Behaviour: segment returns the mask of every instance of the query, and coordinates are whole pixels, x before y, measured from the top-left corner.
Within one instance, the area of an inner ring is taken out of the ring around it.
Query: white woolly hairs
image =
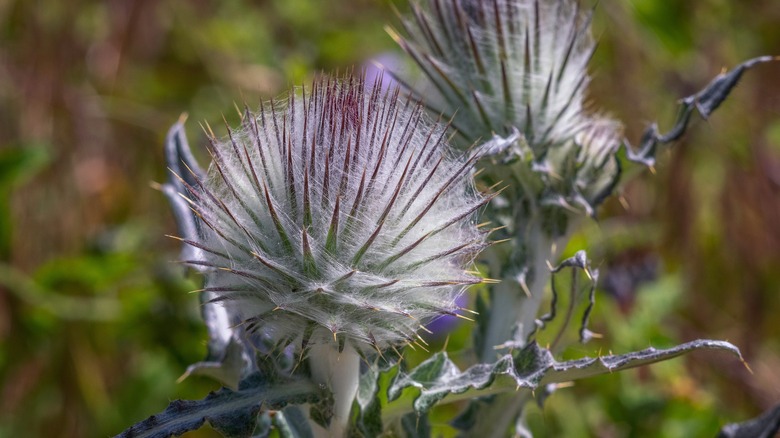
[[[419,103],[399,99],[399,89],[382,90],[381,83],[366,84],[362,78],[348,77],[342,80],[322,79],[315,81],[311,90],[289,95],[286,106],[261,106],[259,114],[245,113],[240,129],[232,130],[222,142],[212,138],[213,161],[206,180],[186,190],[193,209],[202,221],[205,239],[186,242],[205,251],[205,261],[190,261],[207,269],[206,290],[217,294],[215,300],[240,316],[249,330],[261,330],[277,343],[305,348],[313,342],[337,342],[342,349],[346,342],[358,349],[382,349],[413,341],[419,326],[440,315],[455,314],[462,310],[454,302],[466,286],[482,281],[463,270],[485,245],[485,234],[475,226],[476,213],[488,200],[476,192],[470,179],[474,158],[454,156],[445,139],[445,127],[428,122]]]

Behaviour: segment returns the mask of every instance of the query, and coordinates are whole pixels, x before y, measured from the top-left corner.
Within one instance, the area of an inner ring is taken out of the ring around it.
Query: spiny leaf
[[[665,134],[661,134],[656,123],[648,127],[642,135],[639,148],[636,153],[626,141],[627,155],[630,160],[650,166],[654,165],[658,146],[670,143],[678,139],[685,133],[694,109],[698,111],[701,116],[706,119],[711,115],[730,94],[746,71],[759,64],[780,60],[780,57],[772,56],[762,56],[745,61],[729,71],[724,72],[715,77],[706,87],[695,94],[682,99],[680,103],[680,110],[674,126]]]
[[[237,391],[224,388],[210,394],[202,400],[194,401],[177,400],[170,403],[167,409],[160,414],[154,415],[124,431],[116,438],[159,438],[175,436],[197,429],[207,422],[216,430],[228,438],[233,437],[239,438],[250,437],[254,431],[259,413],[266,409],[280,408],[289,403],[303,403],[317,400],[320,390],[311,381],[297,380],[272,384],[263,381],[262,377],[256,374],[245,380]]]
[[[738,348],[725,341],[697,340],[666,349],[647,348],[643,350],[621,355],[612,355],[561,362],[557,362],[549,351],[538,346],[535,342],[530,344],[515,354],[507,354],[491,365],[484,363],[475,365],[462,372],[449,358],[445,352],[438,353],[415,368],[408,373],[398,373],[388,389],[388,399],[392,401],[399,397],[404,389],[411,387],[419,389],[413,405],[416,412],[424,413],[451,394],[461,394],[471,390],[483,390],[484,395],[524,388],[532,390],[548,384],[570,381],[618,371],[667,360],[695,350],[711,349],[727,351],[742,359]],[[471,398],[481,395],[480,391],[458,398]],[[503,382],[496,382],[500,377]]]
[[[197,185],[197,180],[203,178],[204,174],[191,152],[184,130],[183,122],[181,121],[172,126],[166,135],[165,148],[166,163],[171,172],[167,183],[162,186],[162,190],[171,204],[179,230],[179,235],[190,240],[199,240],[202,236],[199,221],[187,204],[178,194],[186,192],[185,184],[192,186]],[[191,246],[183,245],[181,257],[185,259],[192,259],[199,258],[198,249]],[[175,176],[179,175],[181,179]]]
[[[183,118],[171,127],[166,137],[165,148],[166,162],[171,172],[167,183],[161,187],[170,201],[183,241],[181,256],[183,260],[205,260],[203,251],[206,247],[191,244],[203,239],[202,221],[178,193],[194,193],[194,187],[200,185],[205,175],[192,153],[184,131]],[[199,294],[202,316],[208,331],[208,353],[206,359],[189,367],[182,378],[195,374],[203,374],[208,375],[231,387],[236,387],[240,378],[252,372],[253,363],[244,359],[253,355],[247,354],[248,346],[240,339],[242,330],[234,327],[238,321],[231,317],[223,306],[211,302],[217,295],[211,291],[204,290]]]

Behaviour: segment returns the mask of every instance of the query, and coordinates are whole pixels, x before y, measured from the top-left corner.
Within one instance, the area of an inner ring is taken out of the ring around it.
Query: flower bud
[[[400,99],[397,86],[383,91],[380,79],[369,85],[359,78],[348,77],[341,81],[322,79],[315,81],[311,90],[290,94],[285,105],[262,105],[257,115],[246,111],[240,127],[218,141],[211,135],[213,161],[205,177],[189,185],[183,180],[185,196],[202,225],[203,237],[184,241],[202,252],[200,259],[186,262],[205,270],[206,290],[232,313],[238,315],[248,331],[261,330],[281,346],[293,343],[303,349],[314,343],[337,342],[341,349],[347,344],[359,350],[370,348],[379,350],[413,341],[420,326],[441,315],[455,315],[462,310],[455,302],[466,286],[482,281],[464,269],[485,245],[485,234],[475,226],[476,213],[488,200],[475,191],[470,177],[475,157],[454,154],[446,142],[445,127],[428,122],[419,103]]]
[[[505,136],[518,129],[532,148],[568,139],[582,128],[586,120],[583,115],[584,97],[588,82],[587,65],[595,47],[589,31],[590,17],[582,14],[576,1],[502,0],[428,0],[425,9],[412,1],[413,14],[403,22],[408,39],[394,34],[399,44],[411,55],[426,75],[437,98],[431,101],[432,106],[449,112],[458,109],[453,125],[471,141],[478,139],[488,140],[495,134]]]
[[[513,187],[507,197],[513,205],[531,201],[535,204],[562,207],[555,212],[593,214],[594,209],[613,188],[619,176],[618,162],[615,155],[622,140],[622,129],[618,123],[588,111],[585,102],[586,89],[590,79],[587,68],[596,46],[590,34],[591,14],[582,12],[576,0],[427,0],[424,7],[412,0],[412,14],[403,21],[406,38],[390,32],[425,74],[430,92],[429,106],[452,117],[454,126],[468,142],[487,142],[502,145],[492,149],[499,164],[488,169],[483,178],[488,181],[507,181]],[[567,226],[563,225],[552,234],[566,233]],[[509,170],[499,168],[511,163]]]

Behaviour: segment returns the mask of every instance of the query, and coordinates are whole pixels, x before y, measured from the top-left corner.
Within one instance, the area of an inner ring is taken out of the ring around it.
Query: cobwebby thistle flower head
[[[470,179],[474,158],[456,156],[446,143],[445,128],[428,122],[419,103],[399,98],[398,87],[382,91],[381,79],[368,85],[362,78],[348,77],[342,80],[322,79],[315,81],[311,89],[290,94],[284,106],[272,102],[253,115],[247,110],[240,126],[220,141],[211,136],[213,161],[205,179],[183,192],[202,223],[205,237],[186,242],[202,250],[202,260],[189,261],[206,270],[206,290],[216,295],[215,300],[240,317],[248,330],[260,330],[278,343],[300,346],[336,341],[342,349],[346,343],[358,350],[381,349],[413,341],[421,325],[440,315],[456,314],[462,310],[455,301],[466,286],[482,281],[464,270],[485,243],[485,233],[476,228],[475,213],[488,200],[476,192]]]
[[[513,187],[506,195],[514,201],[530,198],[539,204],[560,206],[569,211],[591,214],[604,195],[604,187],[611,189],[620,174],[615,153],[620,145],[622,132],[620,124],[589,111],[586,104],[586,91],[590,78],[586,69],[596,47],[590,33],[591,13],[582,11],[576,0],[425,0],[425,6],[411,0],[412,14],[403,20],[405,37],[391,31],[391,35],[414,60],[425,75],[433,96],[429,106],[453,117],[453,125],[470,142],[504,138],[493,151],[502,153],[498,165],[488,168],[484,175],[489,180],[522,179],[524,187]],[[512,162],[512,169],[502,169]]]
[[[523,133],[528,144],[533,147],[559,141],[582,129],[584,124],[583,111],[585,90],[589,81],[587,66],[595,47],[589,32],[590,16],[580,12],[577,2],[570,0],[427,0],[427,8],[411,1],[412,15],[403,21],[407,38],[391,33],[399,44],[420,66],[439,96],[430,104],[449,113],[458,108],[453,125],[471,141],[480,138],[487,141],[494,134],[506,136],[516,129]]]

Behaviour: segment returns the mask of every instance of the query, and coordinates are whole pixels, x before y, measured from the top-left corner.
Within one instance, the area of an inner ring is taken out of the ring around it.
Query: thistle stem
[[[481,356],[482,362],[493,362],[497,356],[493,346],[512,340],[513,330],[519,326],[519,332],[514,335],[523,342],[536,327],[535,321],[542,303],[546,286],[549,282],[551,274],[548,265],[556,257],[555,240],[547,236],[542,226],[542,219],[537,215],[532,215],[531,220],[526,222],[523,234],[517,239],[513,254],[508,258],[501,258],[500,254],[489,261],[491,270],[500,272],[503,280],[493,292],[491,306],[491,317],[488,324],[486,340]],[[531,398],[529,391],[522,394],[500,394],[491,404],[489,408],[484,407],[479,426],[472,431],[491,430],[490,434],[481,437],[504,436],[510,425],[520,414],[527,401]],[[517,277],[520,272],[525,272],[525,287],[521,286]],[[566,242],[565,236],[559,240]]]
[[[554,257],[552,240],[544,236],[543,231],[538,227],[533,227],[527,233],[523,243],[526,247],[525,262],[519,265],[502,264],[499,260],[491,260],[491,272],[499,272],[503,282],[495,286],[491,304],[491,316],[488,327],[485,345],[481,354],[481,360],[491,362],[495,360],[496,352],[493,347],[504,343],[510,339],[516,326],[521,325],[520,339],[525,339],[535,327],[534,323],[543,299],[545,287],[549,283],[550,275],[547,261]],[[516,277],[518,273],[525,268],[527,282],[524,288]]]
[[[538,230],[529,236],[529,246],[533,248],[527,265],[529,270],[530,280],[527,285],[530,297],[523,296],[520,301],[520,311],[516,315],[518,323],[522,324],[522,338],[525,339],[535,328],[535,321],[542,303],[545,289],[550,280],[551,275],[548,263],[554,263],[554,259],[556,255],[553,250],[553,240],[544,236],[542,230]]]
[[[320,343],[311,347],[309,355],[309,362],[313,379],[317,383],[325,386],[330,389],[334,399],[333,414],[328,430],[312,425],[316,437],[342,437],[346,435],[352,405],[358,388],[360,357],[355,349],[348,342],[340,353],[334,343]]]

